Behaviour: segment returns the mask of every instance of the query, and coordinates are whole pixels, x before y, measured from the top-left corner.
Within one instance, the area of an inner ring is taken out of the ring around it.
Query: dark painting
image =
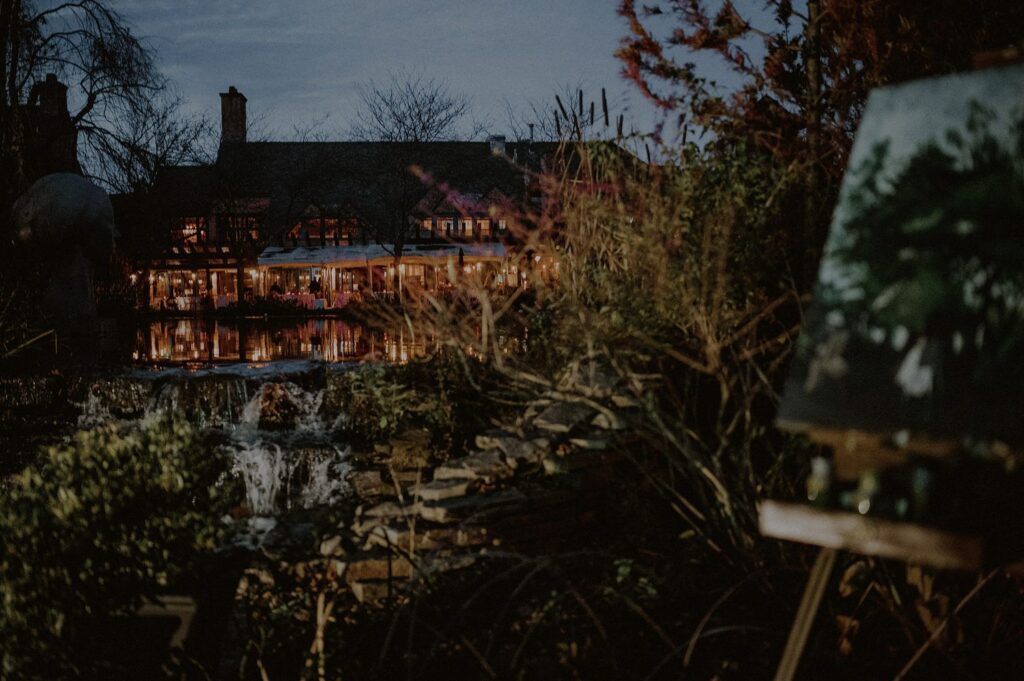
[[[905,431],[922,436],[1019,446],[1024,444],[1024,73],[1024,67],[1018,66],[913,82],[877,90],[870,96],[852,153],[820,269],[813,302],[805,312],[805,322],[780,409],[780,426],[860,429],[884,434]]]

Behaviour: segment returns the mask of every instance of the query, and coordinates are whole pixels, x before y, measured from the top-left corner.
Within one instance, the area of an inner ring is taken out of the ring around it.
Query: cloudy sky
[[[326,115],[325,131],[335,133],[344,130],[357,100],[357,85],[370,79],[385,80],[390,72],[416,71],[448,82],[452,90],[469,94],[476,118],[490,124],[493,133],[507,132],[506,101],[525,109],[530,101],[549,102],[555,91],[581,82],[589,98],[607,87],[613,113],[624,113],[644,129],[653,121],[653,109],[623,81],[614,52],[625,32],[625,24],[616,14],[617,0],[110,0],[112,4],[157,51],[162,70],[173,79],[192,109],[217,113],[219,105],[217,94],[233,84],[248,97],[250,112],[263,112],[269,129],[277,138]]]

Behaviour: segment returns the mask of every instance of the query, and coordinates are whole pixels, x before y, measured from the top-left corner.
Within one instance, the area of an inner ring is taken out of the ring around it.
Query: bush
[[[330,393],[325,402],[325,408],[338,411],[341,417],[339,425],[341,431],[362,445],[384,442],[404,430],[411,428],[425,428],[430,431],[435,445],[442,448],[451,444],[454,432],[466,424],[464,419],[456,422],[454,411],[458,402],[467,407],[470,403],[465,395],[455,394],[461,381],[457,368],[436,357],[400,366],[373,364],[364,366],[343,376],[331,386]]]
[[[51,679],[93,674],[100,663],[92,658],[85,642],[91,624],[110,616],[128,614],[160,592],[184,586],[191,567],[217,544],[217,497],[214,483],[222,467],[203,445],[192,427],[166,419],[153,419],[133,431],[113,426],[78,433],[69,445],[47,449],[40,463],[25,470],[0,505],[0,633],[3,679]]]

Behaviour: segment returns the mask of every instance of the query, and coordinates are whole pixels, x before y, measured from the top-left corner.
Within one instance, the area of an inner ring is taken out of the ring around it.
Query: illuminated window
[[[476,220],[476,236],[481,239],[485,240],[489,238],[491,233],[490,224],[490,220],[485,218]]]
[[[338,241],[344,244],[351,245],[355,243],[359,232],[359,221],[355,218],[351,217],[340,220],[338,228],[339,230]]]
[[[322,220],[322,230],[323,240],[327,243],[336,243],[338,239],[338,227],[339,221],[335,218],[326,218]]]
[[[305,231],[306,233],[307,243],[314,245],[320,242],[322,231],[322,223],[320,218],[307,218],[304,222]]]
[[[433,236],[434,231],[434,227],[433,218],[425,218],[421,220],[420,233],[420,238],[429,238]]]
[[[205,243],[207,239],[207,232],[206,219],[203,217],[183,217],[177,223],[175,227],[172,231],[172,240],[176,243],[192,244]]]
[[[472,218],[460,218],[459,223],[459,237],[471,237],[473,233],[473,222]]]
[[[444,232],[447,237],[452,237],[454,228],[454,219],[448,218],[443,220],[443,226]]]
[[[262,220],[257,215],[221,215],[218,220],[221,235],[223,239],[230,242],[260,241]]]

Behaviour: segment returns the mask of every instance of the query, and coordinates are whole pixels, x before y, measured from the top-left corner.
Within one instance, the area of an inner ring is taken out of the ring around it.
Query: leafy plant
[[[145,421],[137,431],[111,426],[78,433],[70,444],[48,449],[39,463],[23,471],[8,494],[0,502],[0,638],[3,642],[0,658],[4,678],[33,679],[63,678],[85,673],[99,665],[86,645],[90,624],[108,616],[128,614],[160,592],[185,586],[192,566],[217,545],[218,494],[214,483],[222,468],[189,425],[164,418]]]

